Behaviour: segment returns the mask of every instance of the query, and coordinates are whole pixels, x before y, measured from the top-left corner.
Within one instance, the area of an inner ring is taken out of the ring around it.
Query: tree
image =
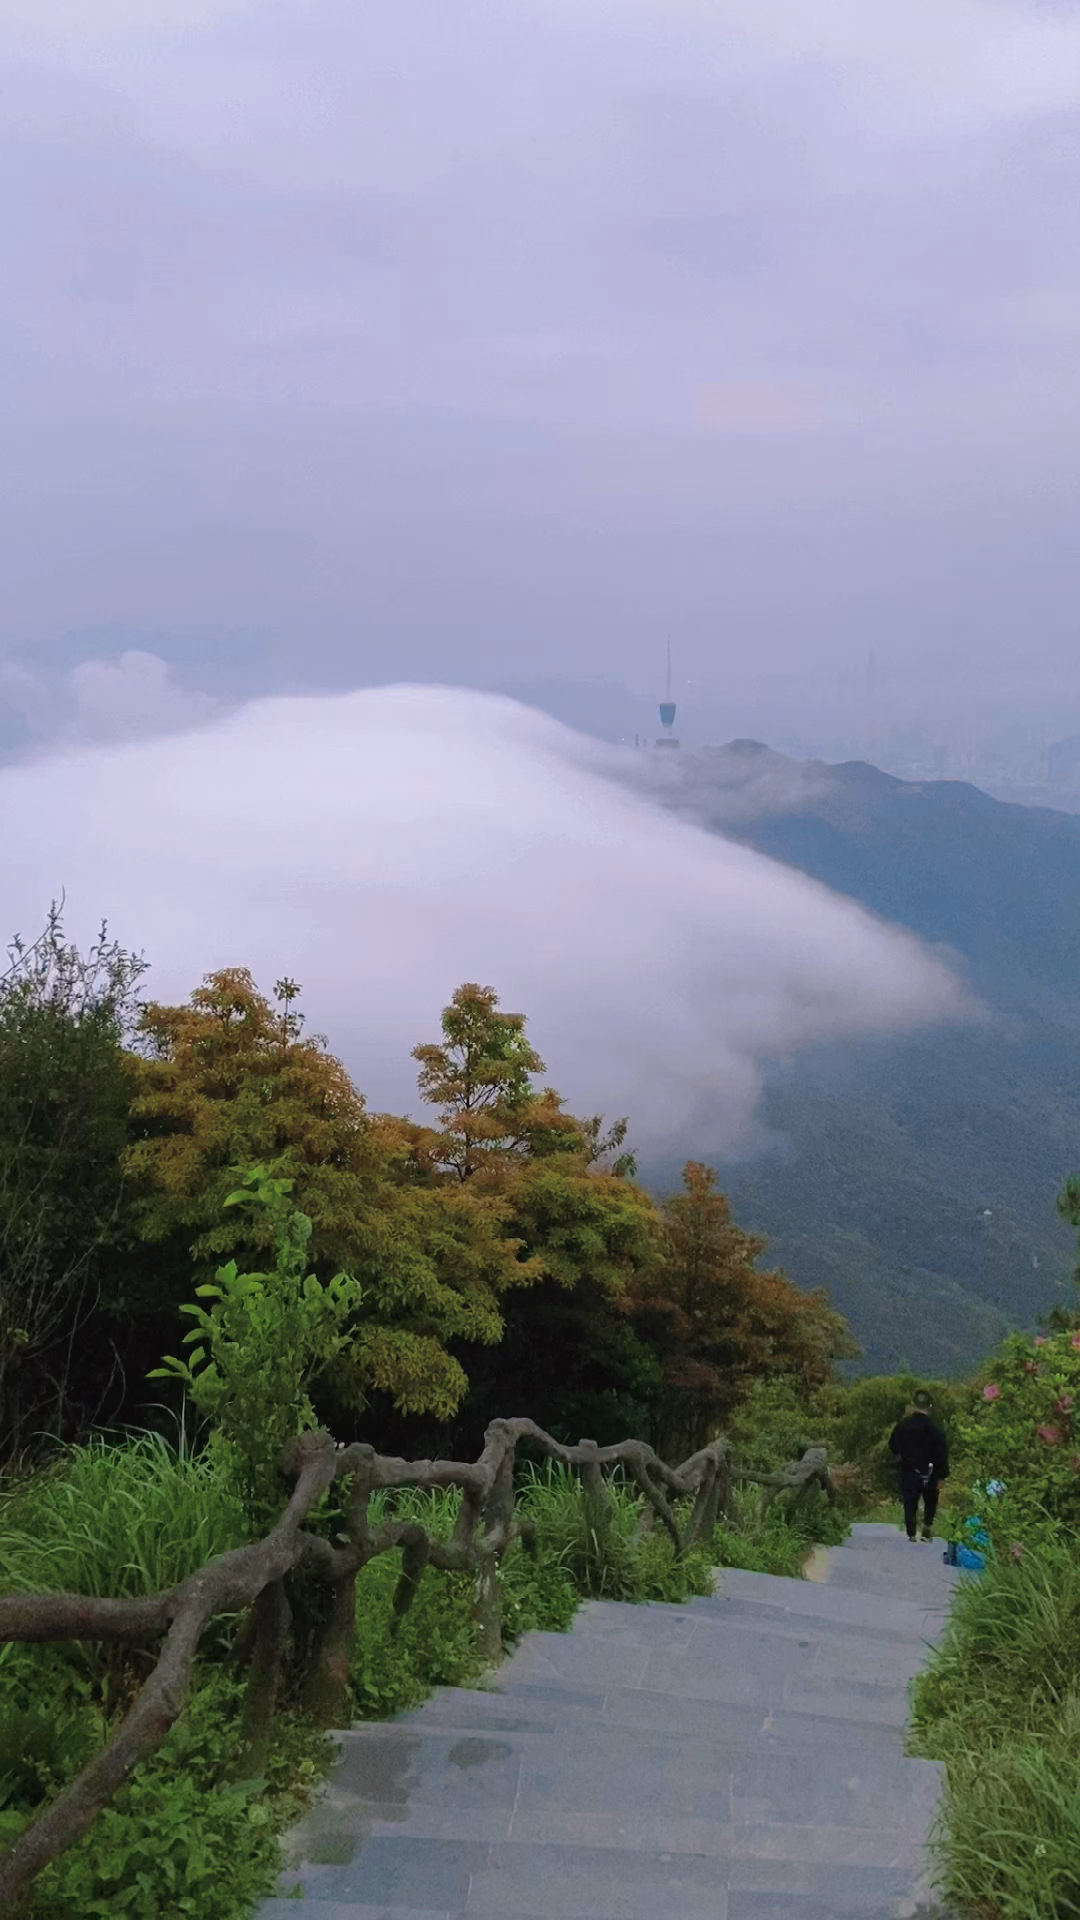
[[[104,1254],[117,1240],[128,1101],[121,1046],[137,1015],[136,991],[145,963],[110,940],[104,926],[85,956],[65,937],[60,906],[53,904],[43,934],[30,946],[17,936],[9,948],[9,966],[0,978],[0,1457],[18,1452],[42,1425],[62,1433],[68,1420],[75,1344],[101,1294]],[[81,1356],[79,1388],[95,1413],[106,1384]]]
[[[416,1140],[417,1149],[431,1165],[453,1173],[461,1183],[481,1173],[497,1176],[528,1155],[537,1137],[572,1131],[574,1127],[551,1090],[535,1091],[531,1076],[545,1072],[544,1063],[525,1036],[525,1015],[500,1012],[495,990],[468,982],[457,989],[441,1017],[443,1041],[415,1047],[413,1057],[420,1063],[419,1086],[422,1099],[439,1108],[439,1130],[428,1130]]]
[[[855,1351],[843,1319],[830,1308],[823,1292],[803,1293],[779,1271],[759,1269],[757,1262],[767,1242],[737,1226],[711,1168],[689,1161],[683,1173],[683,1191],[663,1202],[660,1258],[636,1282],[629,1306],[639,1335],[655,1350],[661,1363],[663,1384],[659,1414],[659,1449],[690,1450],[705,1443],[734,1411],[754,1379],[769,1375],[791,1375],[809,1390],[829,1380],[835,1360]]]
[[[138,1230],[148,1243],[171,1253],[168,1309],[176,1313],[192,1254],[207,1278],[222,1257],[250,1264],[273,1248],[273,1222],[256,1208],[240,1219],[223,1208],[240,1170],[257,1163],[294,1182],[295,1203],[312,1222],[311,1257],[316,1274],[351,1273],[365,1299],[350,1342],[329,1374],[338,1412],[361,1412],[373,1391],[387,1396],[399,1412],[449,1417],[467,1389],[466,1371],[448,1343],[496,1343],[502,1335],[500,1296],[532,1273],[506,1223],[507,1208],[498,1195],[427,1178],[414,1153],[416,1129],[388,1116],[371,1116],[344,1068],[317,1036],[304,1036],[294,981],[278,981],[274,1006],[259,992],[246,969],[212,973],[183,1006],[147,1005],[141,1023],[145,1053],[131,1056],[132,1110],[138,1133],[126,1157]]]
[[[462,1438],[471,1444],[503,1404],[521,1405],[541,1424],[574,1442],[584,1434],[604,1443],[629,1431],[643,1437],[660,1380],[658,1364],[628,1318],[624,1307],[631,1288],[657,1257],[659,1219],[654,1200],[633,1180],[633,1156],[622,1151],[627,1126],[621,1120],[606,1134],[594,1118],[533,1139],[531,1156],[521,1161],[507,1181],[508,1226],[539,1269],[532,1286],[508,1296],[503,1306],[506,1330],[500,1349],[471,1368],[472,1388],[465,1411],[472,1419]]]

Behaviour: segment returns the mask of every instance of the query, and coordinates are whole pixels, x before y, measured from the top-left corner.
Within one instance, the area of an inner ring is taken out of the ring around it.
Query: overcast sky
[[[4,0],[0,27],[2,515],[0,652],[25,676],[136,648],[171,660],[187,687],[208,695],[438,678],[491,687],[571,678],[655,696],[671,638],[681,701],[713,736],[826,725],[858,708],[873,647],[880,694],[900,718],[952,725],[961,714],[1080,722],[1077,643],[1080,314],[1080,8],[1026,0],[236,0]]]

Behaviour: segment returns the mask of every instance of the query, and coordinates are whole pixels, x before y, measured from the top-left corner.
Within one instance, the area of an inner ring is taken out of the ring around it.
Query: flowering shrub
[[[1035,1338],[1011,1336],[993,1359],[992,1379],[975,1385],[954,1424],[955,1475],[949,1489],[953,1501],[985,1511],[980,1501],[989,1481],[1004,1482],[1004,1493],[985,1508],[992,1535],[1005,1544],[1046,1518],[1071,1527],[1080,1523],[1080,1332],[1065,1332]]]

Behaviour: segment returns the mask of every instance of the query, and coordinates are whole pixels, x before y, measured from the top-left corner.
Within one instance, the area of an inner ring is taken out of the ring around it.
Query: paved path
[[[299,1886],[303,1896],[268,1900],[258,1920],[739,1920],[895,1920],[934,1909],[919,1890],[927,1831],[939,1791],[939,1768],[903,1755],[907,1685],[943,1624],[955,1574],[943,1564],[941,1544],[912,1546],[893,1528],[866,1524],[824,1558],[819,1581],[725,1571],[716,1596],[678,1605],[586,1604],[567,1635],[531,1633],[485,1691],[444,1689],[411,1716],[350,1730],[327,1790],[294,1834],[282,1895]]]

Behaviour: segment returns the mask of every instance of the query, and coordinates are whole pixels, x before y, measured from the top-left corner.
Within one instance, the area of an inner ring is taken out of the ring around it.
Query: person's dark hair
[[[925,1390],[919,1389],[912,1396],[914,1408],[924,1412],[930,1410],[933,1405],[931,1395]]]

